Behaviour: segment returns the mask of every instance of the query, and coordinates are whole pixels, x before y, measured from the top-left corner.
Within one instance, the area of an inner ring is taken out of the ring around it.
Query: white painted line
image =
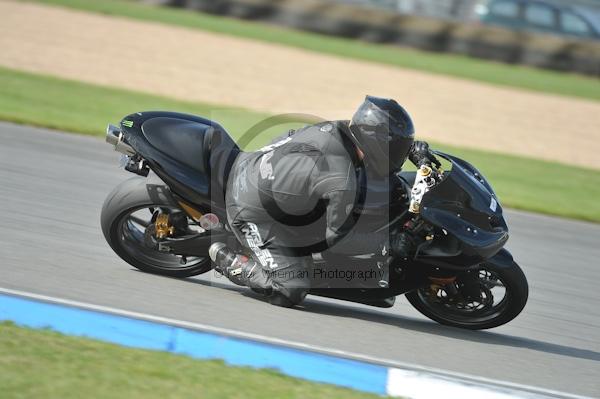
[[[369,363],[390,367],[390,375],[388,379],[388,392],[400,392],[407,387],[415,381],[415,376],[427,380],[432,387],[435,381],[438,384],[448,383],[447,389],[458,384],[466,385],[487,386],[490,392],[515,391],[521,391],[520,398],[535,397],[574,399],[593,399],[588,397],[520,384],[496,380],[432,368],[334,349],[276,338],[203,324],[178,320],[142,313],[43,295],[0,287],[0,293],[69,306],[170,325],[195,330],[207,332],[256,341],[297,349],[326,354]],[[414,396],[403,393],[398,395],[417,398],[430,398],[433,396]],[[472,397],[466,396],[448,396],[449,399],[456,398],[468,399]],[[497,396],[492,399],[504,399],[505,397]],[[515,398],[515,392],[511,395]]]
[[[403,369],[389,368],[388,371],[387,393],[391,396],[405,397],[413,399],[429,399],[442,396],[447,399],[535,399],[549,398],[547,395],[525,391],[482,384],[477,384],[465,382],[461,380],[448,378],[421,372]]]

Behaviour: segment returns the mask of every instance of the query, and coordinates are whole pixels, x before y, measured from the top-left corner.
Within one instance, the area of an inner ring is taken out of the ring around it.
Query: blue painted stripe
[[[221,359],[232,365],[276,369],[287,375],[317,382],[327,383],[372,393],[385,395],[388,373],[387,367],[343,358],[217,334],[203,332],[95,311],[65,306],[0,294],[0,320],[10,320],[20,325],[35,328],[49,328],[68,335],[83,336],[130,347],[164,351],[205,359]]]

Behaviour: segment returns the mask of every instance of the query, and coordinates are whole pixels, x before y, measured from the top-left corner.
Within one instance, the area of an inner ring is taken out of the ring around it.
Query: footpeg
[[[380,273],[381,278],[378,282],[378,286],[385,289],[389,287],[390,273],[389,271],[392,259],[391,257],[385,261],[381,261],[377,262],[377,266],[380,271],[381,275]]]

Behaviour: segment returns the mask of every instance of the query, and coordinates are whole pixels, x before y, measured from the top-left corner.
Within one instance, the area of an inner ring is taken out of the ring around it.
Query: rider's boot
[[[209,248],[209,256],[215,265],[215,270],[225,276],[235,284],[245,286],[246,284],[244,266],[247,266],[249,258],[245,256],[237,254],[230,249],[223,242],[215,242]]]
[[[215,265],[215,270],[224,275],[231,281],[236,284],[249,287],[255,292],[263,295],[269,298],[269,302],[274,305],[284,307],[292,307],[302,301],[307,291],[292,287],[285,288],[287,295],[273,289],[272,280],[271,275],[263,270],[260,264],[256,261],[243,255],[237,254],[231,250],[223,243],[216,242],[209,247],[209,256]]]

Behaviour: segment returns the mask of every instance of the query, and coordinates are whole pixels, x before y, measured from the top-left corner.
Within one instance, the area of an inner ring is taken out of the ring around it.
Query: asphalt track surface
[[[512,235],[507,247],[522,266],[530,282],[530,300],[523,313],[509,324],[489,331],[475,332],[441,326],[420,315],[402,298],[389,310],[309,296],[301,309],[282,309],[267,304],[245,289],[234,286],[210,273],[200,278],[180,280],[140,273],[119,259],[104,241],[98,224],[102,201],[115,185],[133,175],[118,169],[118,155],[100,139],[0,123],[0,287],[84,302],[208,325],[419,365],[587,396],[600,397],[600,226],[520,212],[506,212]]]

